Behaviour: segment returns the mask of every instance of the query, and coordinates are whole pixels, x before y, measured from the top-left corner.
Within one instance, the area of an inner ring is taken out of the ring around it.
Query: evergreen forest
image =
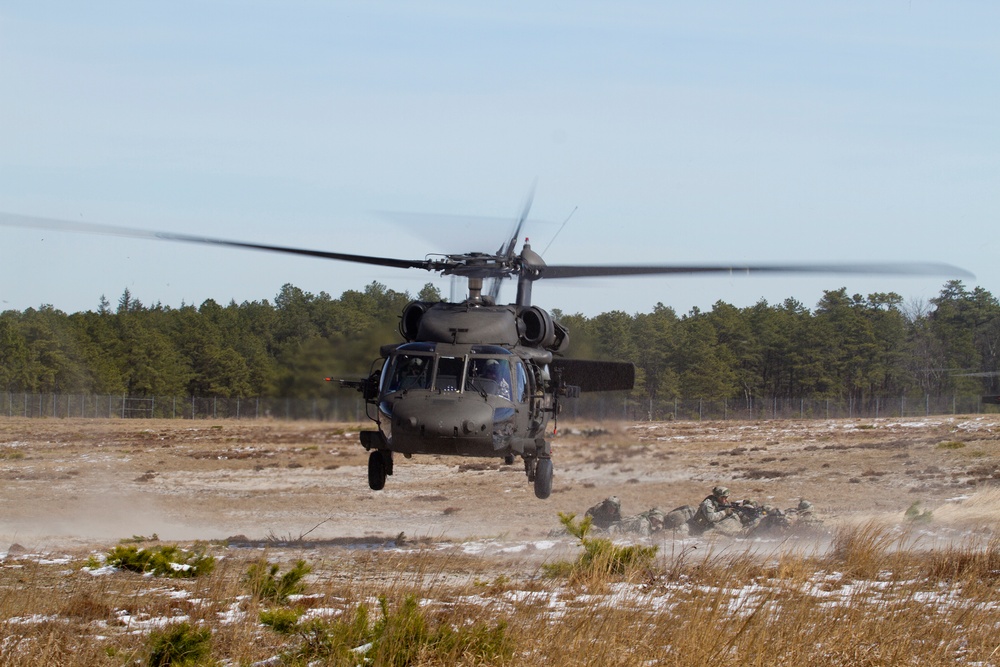
[[[636,364],[638,381],[630,399],[639,403],[680,399],[829,398],[863,401],[878,397],[1000,393],[1000,303],[981,286],[970,290],[958,280],[947,282],[929,303],[908,304],[896,293],[848,294],[845,289],[826,291],[813,309],[792,299],[776,305],[762,302],[741,309],[720,301],[708,313],[695,309],[681,315],[659,303],[651,313],[606,312],[594,317],[551,311],[570,331],[569,357],[623,360]],[[349,290],[335,298],[324,292],[315,295],[286,284],[271,302],[267,300],[222,305],[210,299],[198,306],[146,306],[126,290],[114,306],[102,296],[98,310],[68,314],[49,306],[0,313],[0,392],[119,395],[313,398],[327,396],[335,389],[323,380],[328,376],[359,378],[367,375],[381,345],[402,340],[397,329],[401,310],[411,299],[440,300],[440,293],[429,283],[414,297],[373,282],[361,291]]]

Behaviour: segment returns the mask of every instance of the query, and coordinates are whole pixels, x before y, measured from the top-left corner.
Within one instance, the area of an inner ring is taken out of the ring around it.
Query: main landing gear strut
[[[532,457],[524,459],[526,473],[529,481],[534,481],[534,491],[537,498],[542,499],[547,499],[551,494],[553,482],[553,468],[552,459],[548,456],[541,457]]]
[[[534,492],[537,498],[546,499],[551,495],[553,484],[553,464],[550,456],[544,453],[538,456],[528,456],[524,457],[525,471],[529,481],[534,483]],[[368,479],[370,488],[377,491],[382,490],[385,485],[387,476],[391,476],[393,469],[392,451],[387,449],[372,449],[369,455],[368,466]]]

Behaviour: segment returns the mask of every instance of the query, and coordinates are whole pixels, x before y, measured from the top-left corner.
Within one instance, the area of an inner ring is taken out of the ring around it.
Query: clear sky
[[[513,2],[368,2],[303,1],[47,2],[0,3],[0,211],[364,254],[419,259],[429,252],[498,249],[534,182],[537,188],[527,234],[549,264],[702,262],[937,261],[960,265],[978,276],[965,282],[1000,294],[996,218],[1000,202],[1000,4],[992,2]],[[449,280],[425,273],[172,243],[0,227],[0,310],[52,305],[67,312],[96,309],[102,294],[115,304],[125,288],[148,306],[272,299],[284,283],[336,296],[374,281],[414,294],[429,280],[449,294]],[[533,302],[568,313],[650,312],[659,301],[683,313],[721,300],[740,307],[792,297],[813,308],[827,288],[863,293],[896,291],[912,304],[935,297],[948,277],[837,276],[773,278],[730,276],[536,282]],[[385,217],[379,211],[476,216],[471,224],[429,224],[429,216]]]

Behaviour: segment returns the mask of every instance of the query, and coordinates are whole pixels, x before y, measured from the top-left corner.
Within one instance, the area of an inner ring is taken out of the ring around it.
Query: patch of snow
[[[47,622],[54,622],[66,619],[62,619],[57,615],[46,615],[36,614],[31,616],[19,617],[15,617],[7,619],[6,623],[14,625],[22,625],[35,624]]]
[[[329,607],[317,607],[315,608],[310,608],[303,613],[300,620],[307,620],[315,618],[328,618],[340,616],[344,613],[342,609]]]
[[[521,544],[499,549],[500,553],[519,553],[524,551],[528,548],[526,544]]]
[[[221,625],[227,625],[239,623],[244,621],[247,615],[245,611],[240,608],[240,602],[235,602],[225,611],[217,612]]]
[[[190,615],[182,615],[167,617],[152,617],[144,613],[133,615],[128,610],[117,610],[115,614],[117,621],[128,629],[138,632],[154,628],[162,628],[174,623],[186,622],[190,620]]]
[[[69,564],[73,560],[68,556],[62,556],[64,557],[49,559],[44,558],[40,558],[35,562],[40,565],[62,565]]]

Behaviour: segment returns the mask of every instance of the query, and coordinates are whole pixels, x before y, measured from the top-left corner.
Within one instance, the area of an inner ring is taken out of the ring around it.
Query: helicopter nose
[[[492,442],[493,408],[481,400],[467,400],[461,395],[446,397],[418,396],[409,395],[405,400],[397,400],[393,408],[393,424],[397,433],[406,433],[425,438],[459,438],[466,441],[475,441]]]

